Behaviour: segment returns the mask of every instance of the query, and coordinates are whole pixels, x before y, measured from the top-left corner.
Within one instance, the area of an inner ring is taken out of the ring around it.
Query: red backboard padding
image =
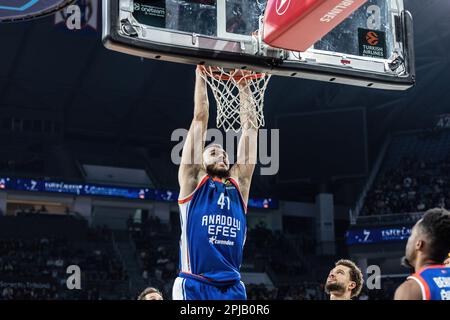
[[[301,52],[305,51],[348,17],[368,0],[268,0],[264,20],[264,25],[263,36],[264,42],[271,46],[284,49]]]

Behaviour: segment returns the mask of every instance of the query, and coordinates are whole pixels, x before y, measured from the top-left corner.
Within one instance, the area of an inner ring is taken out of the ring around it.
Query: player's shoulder
[[[425,281],[425,282],[431,278],[429,277],[433,277],[437,275],[444,275],[449,273],[444,270],[445,269],[443,265],[430,265],[424,267],[417,271],[408,278],[412,278],[416,279],[420,281]]]
[[[394,300],[422,300],[422,294],[421,289],[417,281],[413,278],[415,276],[411,276],[398,287],[396,291],[394,296]]]
[[[441,264],[438,264],[434,265],[429,265],[424,267],[416,273],[419,274],[434,272],[442,272],[440,271],[447,268],[443,265]]]

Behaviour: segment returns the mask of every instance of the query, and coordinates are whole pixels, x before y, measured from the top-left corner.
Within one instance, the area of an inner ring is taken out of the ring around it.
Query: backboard
[[[268,0],[103,0],[103,40],[106,47],[113,50],[148,58],[191,64],[207,64],[230,68],[250,69],[275,75],[301,78],[382,89],[403,90],[410,88],[415,82],[415,68],[413,39],[412,16],[403,8],[403,0],[369,0],[341,23],[304,52],[299,52],[272,47],[263,42],[264,16]]]

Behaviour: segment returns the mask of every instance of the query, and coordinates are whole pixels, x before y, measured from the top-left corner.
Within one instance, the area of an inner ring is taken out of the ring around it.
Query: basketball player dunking
[[[450,270],[441,264],[446,258],[450,248],[450,213],[444,209],[433,209],[426,212],[422,219],[417,222],[413,229],[406,246],[406,254],[403,262],[414,269],[415,273],[408,277],[406,281],[397,288],[395,295],[394,300],[450,300]]]
[[[246,211],[251,181],[256,161],[257,151],[257,130],[250,125],[249,118],[241,113],[242,133],[238,147],[237,163],[230,168],[228,155],[219,144],[211,144],[205,148],[209,110],[206,82],[202,77],[202,71],[198,66],[196,73],[194,117],[182,152],[182,159],[179,171],[180,194],[179,201],[181,220],[180,263],[180,272],[174,283],[173,292],[173,300],[246,300],[246,291],[240,277],[240,268],[246,236]],[[241,88],[240,103],[250,103],[249,92]]]

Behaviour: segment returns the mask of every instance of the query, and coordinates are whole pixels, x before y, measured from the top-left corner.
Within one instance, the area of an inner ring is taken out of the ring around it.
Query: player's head
[[[418,259],[425,260],[431,260],[440,263],[446,259],[450,246],[450,212],[444,209],[438,208],[429,210],[424,214],[423,218],[418,221],[412,229],[412,231],[406,246],[405,258],[411,266],[415,266]]]
[[[335,267],[331,270],[329,274],[326,282],[325,289],[326,293],[331,295],[331,299],[337,299],[348,300],[359,295],[361,291],[363,283],[363,276],[361,271],[355,263],[349,260],[342,259],[335,263]]]
[[[163,300],[163,298],[162,293],[157,289],[152,287],[148,287],[150,288],[147,288],[139,295],[138,300]]]
[[[447,257],[445,261],[444,260],[444,264],[445,266],[450,268],[450,252],[449,252]]]
[[[215,176],[223,178],[229,176],[230,165],[228,155],[221,145],[213,143],[205,147],[203,154],[203,164],[206,171],[210,176]]]

